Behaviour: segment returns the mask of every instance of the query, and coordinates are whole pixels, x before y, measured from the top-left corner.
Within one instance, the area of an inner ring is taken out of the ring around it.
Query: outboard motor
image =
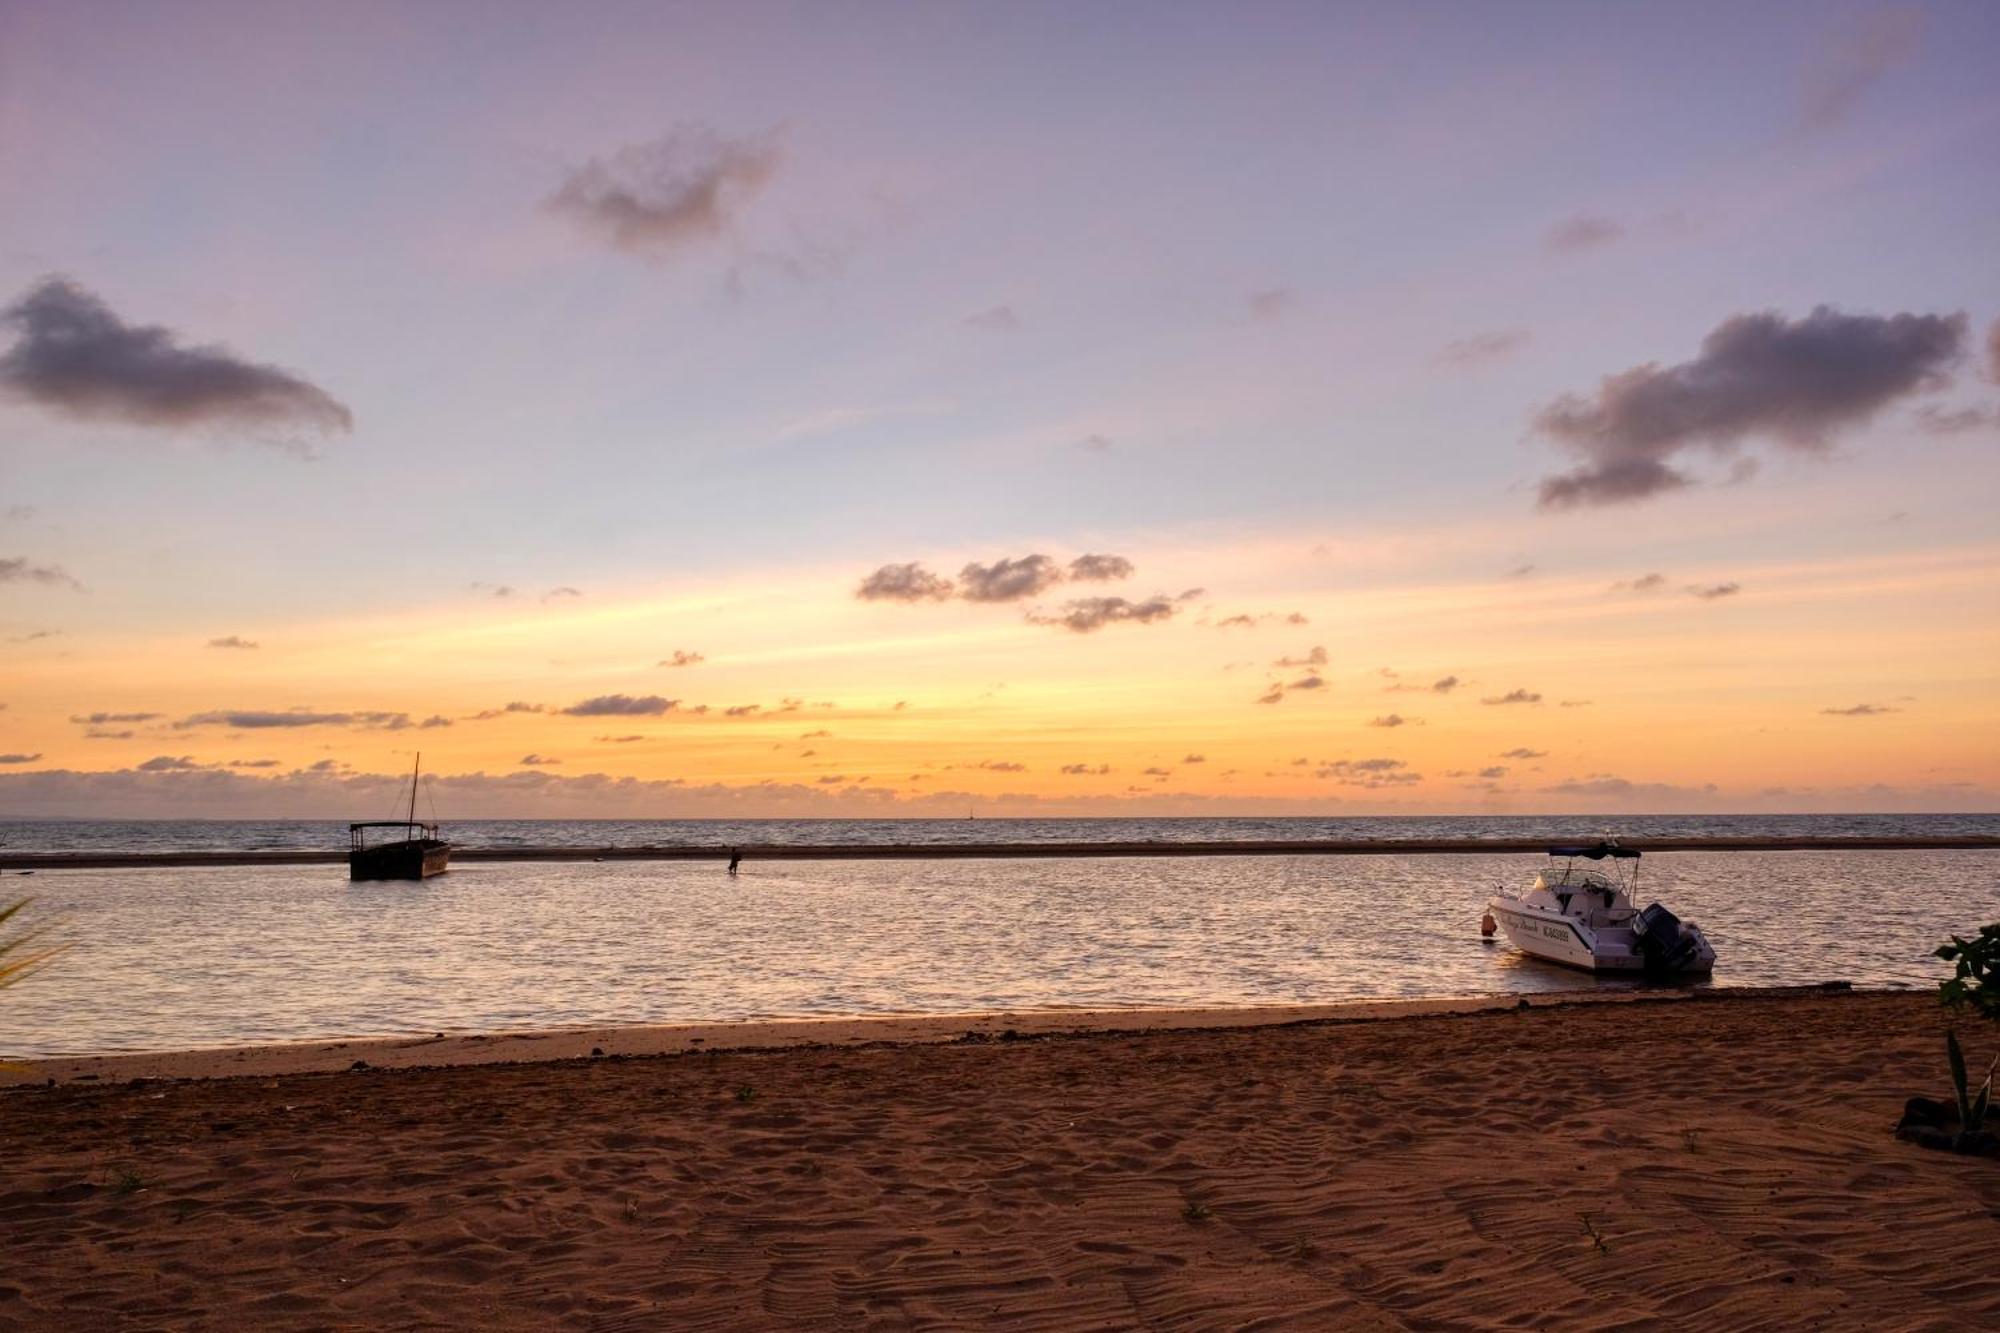
[[[1660,903],[1654,902],[1635,918],[1633,927],[1649,973],[1663,975],[1681,972],[1697,952],[1696,944],[1683,929],[1678,918]]]

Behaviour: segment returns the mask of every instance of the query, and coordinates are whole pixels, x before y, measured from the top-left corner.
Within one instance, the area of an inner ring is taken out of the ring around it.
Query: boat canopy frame
[[[382,821],[364,821],[350,823],[350,844],[352,849],[363,849],[366,844],[365,829],[398,828],[406,830],[404,841],[436,840],[439,824],[435,822],[407,820],[386,820]]]
[[[1549,856],[1568,858],[1581,857],[1592,860],[1601,860],[1606,858],[1638,860],[1642,854],[1638,849],[1621,847],[1614,842],[1605,841],[1594,844],[1562,845],[1552,846],[1547,849]]]

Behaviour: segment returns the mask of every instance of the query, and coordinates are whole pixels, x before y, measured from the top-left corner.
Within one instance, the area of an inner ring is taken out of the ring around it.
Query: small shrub
[[[755,1099],[757,1094],[754,1088],[746,1085],[736,1088],[734,1096],[739,1103],[747,1103]]]
[[[1940,984],[1940,999],[1950,1009],[1970,1011],[1979,1016],[2000,1022],[2000,922],[1982,927],[1976,937],[1970,940],[1953,935],[1952,942],[1935,949],[1936,957],[1955,964],[1955,976]]]

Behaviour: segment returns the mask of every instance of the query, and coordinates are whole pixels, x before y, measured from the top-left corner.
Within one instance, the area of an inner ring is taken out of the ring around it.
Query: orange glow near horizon
[[[788,571],[701,588],[634,589],[561,603],[418,606],[368,620],[270,622],[245,629],[256,649],[217,648],[160,635],[77,636],[24,661],[11,690],[13,735],[40,757],[33,767],[94,772],[160,763],[258,778],[330,765],[339,773],[398,773],[418,748],[438,775],[539,773],[556,786],[585,774],[720,787],[800,786],[831,810],[915,813],[1028,797],[1045,809],[1422,811],[1860,803],[1871,787],[1970,792],[2000,785],[1984,669],[2000,657],[1993,623],[1954,612],[1988,585],[1995,549],[1923,551],[1736,570],[1747,592],[1723,599],[1615,594],[1598,579],[1425,580],[1406,573],[1373,587],[1323,588],[1326,555],[1265,542],[1148,555],[1133,593],[1208,579],[1258,587],[1254,600],[1217,586],[1171,621],[1077,634],[1025,622],[1019,605],[885,605],[856,602],[844,571]],[[349,722],[297,727],[188,723],[223,709],[346,713]],[[666,713],[568,714],[583,700],[616,695],[675,700]],[[1323,683],[1259,704],[1268,687],[1311,676]],[[640,804],[661,817],[677,813],[673,792],[654,792]],[[401,728],[352,719],[362,712],[409,716]],[[1237,612],[1268,617],[1249,629],[1217,626]],[[690,667],[656,665],[677,650],[703,655]],[[158,717],[90,725],[93,711]]]

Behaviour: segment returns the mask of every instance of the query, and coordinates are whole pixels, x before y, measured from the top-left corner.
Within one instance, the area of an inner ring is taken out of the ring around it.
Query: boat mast
[[[421,758],[421,753],[417,752],[416,758],[413,767],[412,790],[407,821],[407,826],[414,826],[414,814],[416,802]]]

